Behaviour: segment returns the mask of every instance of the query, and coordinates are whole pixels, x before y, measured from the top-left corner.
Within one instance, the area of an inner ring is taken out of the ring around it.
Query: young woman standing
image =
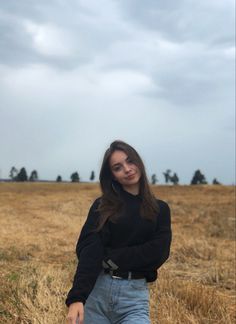
[[[170,210],[167,203],[154,197],[149,186],[143,162],[134,148],[121,141],[114,141],[105,153],[100,173],[100,184],[102,192],[102,196],[94,201],[89,211],[87,219],[82,229],[76,248],[77,255],[79,260],[72,287],[67,296],[66,303],[69,308],[67,319],[69,324],[150,324],[149,309],[149,293],[147,283],[157,280],[157,270],[169,257],[171,241],[171,231]]]

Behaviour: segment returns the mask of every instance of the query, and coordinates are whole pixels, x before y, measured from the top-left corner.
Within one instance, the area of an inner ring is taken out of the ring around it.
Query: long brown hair
[[[116,140],[110,144],[110,146],[105,152],[99,176],[102,195],[98,209],[100,216],[97,231],[101,229],[105,223],[109,218],[115,220],[117,216],[121,211],[124,204],[120,196],[119,192],[121,188],[120,184],[114,180],[110,167],[109,163],[111,155],[117,150],[125,152],[129,158],[139,169],[141,174],[140,180],[140,189],[139,194],[141,198],[141,205],[140,210],[141,216],[152,221],[155,221],[156,215],[159,211],[159,208],[156,200],[150,189],[148,182],[144,165],[141,158],[137,152],[133,147],[126,143],[120,140]]]

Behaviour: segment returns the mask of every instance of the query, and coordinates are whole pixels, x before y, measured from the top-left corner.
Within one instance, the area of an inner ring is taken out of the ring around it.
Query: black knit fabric
[[[122,190],[120,194],[124,203],[124,209],[116,222],[108,221],[99,233],[94,232],[100,215],[97,209],[101,198],[96,199],[89,211],[87,219],[80,234],[76,249],[77,256],[79,260],[72,287],[68,294],[66,301],[67,306],[74,302],[79,301],[85,303],[96,282],[97,277],[103,268],[102,263],[110,260],[122,271],[131,271],[143,273],[148,282],[157,280],[157,270],[169,257],[171,241],[171,225],[170,208],[166,202],[156,199],[160,210],[156,217],[155,222],[143,218],[140,214],[141,197]]]

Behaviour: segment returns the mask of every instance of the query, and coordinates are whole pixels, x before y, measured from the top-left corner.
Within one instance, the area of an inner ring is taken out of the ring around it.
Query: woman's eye
[[[116,172],[120,170],[121,168],[119,165],[117,168],[116,166],[113,170]]]

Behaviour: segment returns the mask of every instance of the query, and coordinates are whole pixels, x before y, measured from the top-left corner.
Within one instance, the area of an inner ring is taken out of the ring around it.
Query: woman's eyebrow
[[[121,165],[121,163],[119,162],[114,164],[110,167],[114,167],[120,165]]]
[[[110,167],[118,166],[116,165],[121,165],[123,163],[119,162],[114,164]],[[127,155],[127,159],[126,157],[125,161],[129,160],[129,157]]]

